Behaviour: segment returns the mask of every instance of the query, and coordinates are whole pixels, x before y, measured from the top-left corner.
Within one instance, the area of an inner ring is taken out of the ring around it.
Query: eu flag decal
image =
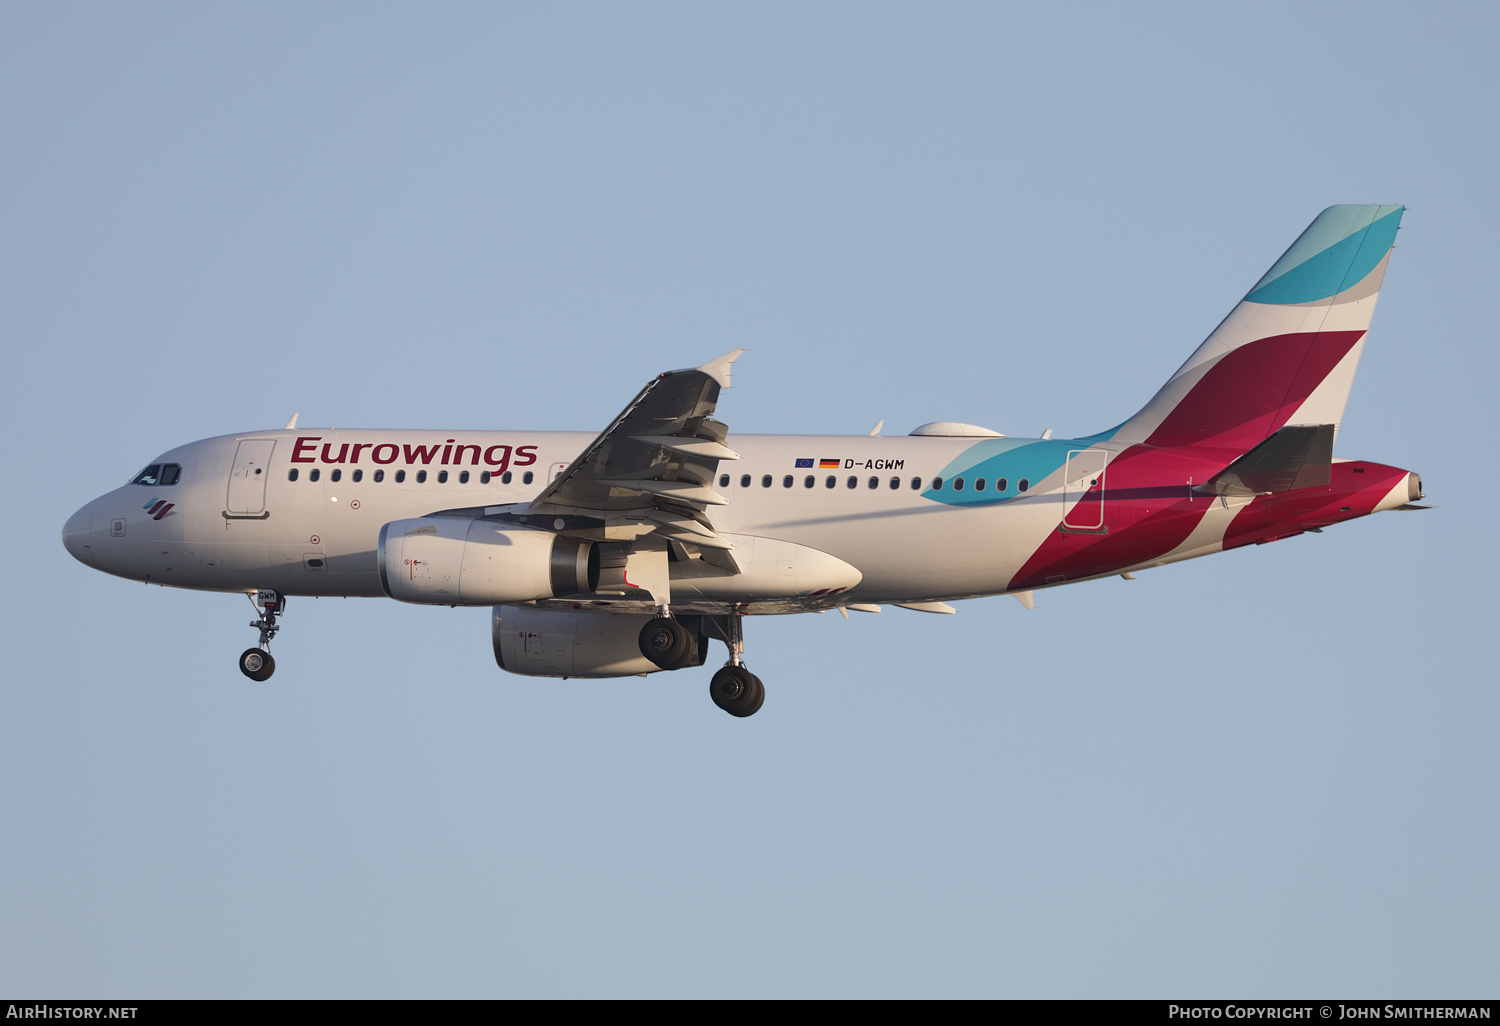
[[[813,459],[809,458],[799,458],[795,460],[795,468],[800,469],[809,469],[813,467],[814,463]]]

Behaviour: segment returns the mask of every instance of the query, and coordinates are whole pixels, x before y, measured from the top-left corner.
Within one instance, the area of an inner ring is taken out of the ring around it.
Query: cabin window
[[[814,487],[815,479],[813,475],[807,475],[804,480],[804,487],[809,489]]]
[[[470,472],[466,470],[460,473],[459,482],[461,484],[467,484],[470,480]]]
[[[501,476],[501,483],[507,485],[511,483],[513,476],[511,471],[504,471]]]
[[[935,477],[932,482],[931,489],[934,490],[941,490],[943,483],[943,479],[940,477]]]
[[[427,476],[427,472],[425,470],[419,470],[416,475],[416,482],[420,484],[426,482]]]
[[[385,474],[384,469],[375,469],[373,476],[373,480],[375,483],[379,483],[383,482]]]
[[[1029,480],[1027,479],[1023,478],[1018,481],[1018,490],[1021,492],[1026,492],[1029,488]]]
[[[363,469],[354,469],[352,476],[353,483],[360,483],[363,478]]]
[[[773,483],[773,479],[772,475],[767,474],[762,476],[761,485],[764,488],[770,488]]]
[[[901,481],[899,477],[892,477],[889,482],[889,486],[891,490],[898,490],[901,486]]]
[[[528,485],[533,483],[534,477],[534,473],[529,470],[523,473],[522,483]]]
[[[961,477],[953,479],[952,486],[955,491],[962,491],[965,486],[965,479]]]
[[[489,484],[492,476],[490,471],[485,471],[481,473],[480,480],[480,484]]]
[[[868,479],[868,487],[871,489],[878,489],[879,485],[879,480],[877,476],[873,476]]]
[[[403,469],[396,471],[394,479],[396,483],[404,483],[406,476],[406,471]]]
[[[445,470],[438,473],[438,484],[447,483],[449,476],[449,472]]]
[[[828,475],[825,481],[825,487],[831,489],[836,487],[836,477],[832,475]]]
[[[984,491],[986,488],[986,483],[985,479],[981,478],[975,481],[974,485],[976,491]]]
[[[294,482],[298,480],[299,474],[298,468],[291,468],[288,473],[288,480]]]
[[[309,471],[309,480],[316,483],[320,478],[320,468],[314,468]]]
[[[922,478],[918,477],[913,477],[911,480],[911,489],[920,491],[922,487]]]
[[[341,479],[341,469],[336,468],[331,471],[330,480],[335,483],[339,482]]]
[[[730,475],[726,474],[722,474],[719,478],[719,487],[727,487],[730,482]]]
[[[1008,487],[1008,480],[1004,478],[996,479],[995,487],[997,491],[1005,492]]]
[[[785,475],[782,482],[784,488],[789,488],[793,487],[794,479],[792,475]]]
[[[858,484],[858,478],[852,475],[847,478],[847,488],[852,489],[857,488]]]
[[[161,471],[161,465],[150,465],[138,474],[132,481],[133,484],[156,485],[160,483]]]

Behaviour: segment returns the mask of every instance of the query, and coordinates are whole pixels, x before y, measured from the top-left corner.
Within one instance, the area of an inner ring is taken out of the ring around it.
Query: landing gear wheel
[[[663,669],[677,669],[689,665],[698,653],[697,637],[678,620],[668,617],[653,617],[642,629],[639,636],[639,648],[644,656]]]
[[[246,649],[239,659],[239,668],[243,674],[253,680],[258,681],[264,681],[271,677],[275,668],[274,658],[269,653],[258,648]]]
[[[736,717],[748,717],[758,711],[763,704],[765,696],[764,686],[758,677],[751,673],[743,666],[727,665],[716,672],[710,683],[710,696],[718,707]]]

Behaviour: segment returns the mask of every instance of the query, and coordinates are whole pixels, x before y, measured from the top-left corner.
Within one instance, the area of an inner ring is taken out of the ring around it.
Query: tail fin
[[[1141,411],[1106,437],[1129,444],[1165,446],[1202,445],[1245,452],[1289,423],[1339,425],[1404,207],[1383,205],[1340,205],[1325,209]]]

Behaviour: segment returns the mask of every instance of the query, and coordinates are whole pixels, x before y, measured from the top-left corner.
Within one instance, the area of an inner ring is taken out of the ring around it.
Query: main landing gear
[[[269,643],[281,626],[276,621],[278,615],[284,612],[285,599],[273,590],[261,589],[251,598],[252,604],[261,615],[259,619],[248,624],[260,631],[259,647],[247,649],[239,658],[239,668],[244,675],[255,681],[265,681],[274,674],[275,662],[269,651]]]
[[[725,642],[730,654],[729,662],[715,673],[710,683],[710,696],[718,707],[737,717],[748,717],[760,709],[765,699],[763,682],[748,670],[743,661],[742,614],[689,617],[688,621],[700,624],[696,631],[675,616],[663,605],[658,615],[647,622],[639,633],[639,648],[643,655],[662,669],[672,670],[702,664],[704,660],[703,637],[715,637]]]
[[[644,656],[662,669],[672,670],[694,665],[701,665],[702,660],[699,656],[699,637],[679,620],[675,618],[664,608],[661,615],[656,616],[644,625],[639,635],[639,648]]]
[[[736,717],[748,717],[757,712],[764,703],[765,689],[760,679],[749,671],[743,661],[742,615],[731,614],[723,618],[726,636],[725,641],[730,653],[730,661],[715,673],[710,683],[710,697],[718,707]]]

